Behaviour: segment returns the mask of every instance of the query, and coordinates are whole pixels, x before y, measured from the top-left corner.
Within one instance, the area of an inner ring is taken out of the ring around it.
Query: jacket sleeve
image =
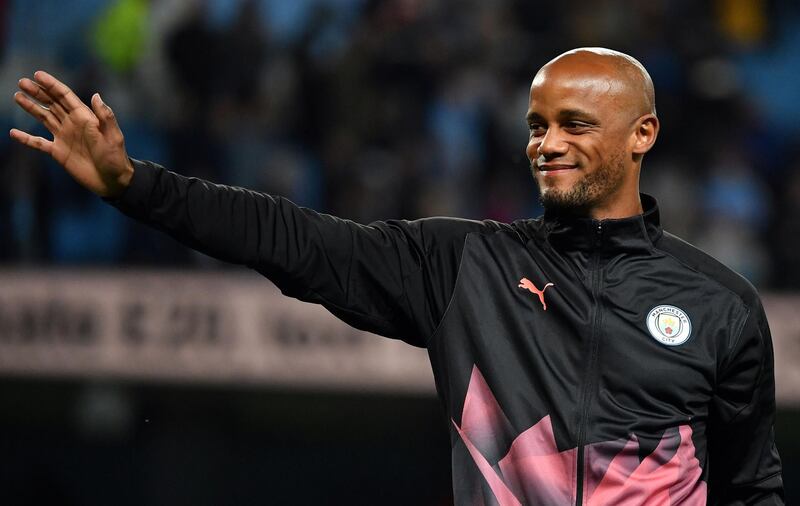
[[[775,394],[773,348],[766,316],[758,298],[754,295],[755,301],[727,360],[722,364],[715,397],[713,401],[708,435],[710,469],[709,486],[715,505],[775,505],[784,504],[781,462],[774,442]]]
[[[300,207],[283,198],[180,176],[152,163],[134,161],[135,171],[131,184],[122,196],[111,203],[127,215],[160,229],[186,245],[221,260],[249,266],[272,280],[284,294],[309,302],[320,303],[338,317],[354,327],[424,346],[438,323],[452,293],[466,233],[486,227],[484,223],[448,218],[436,218],[413,221],[388,221],[362,225]]]

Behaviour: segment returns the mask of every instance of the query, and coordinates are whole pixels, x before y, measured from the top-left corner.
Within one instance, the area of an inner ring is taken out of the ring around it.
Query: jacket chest
[[[446,344],[457,355],[470,355],[459,359],[467,366],[469,361],[511,377],[506,381],[548,391],[547,395],[578,402],[576,391],[588,382],[594,395],[624,409],[639,410],[643,403],[657,411],[660,404],[690,415],[704,408],[713,392],[716,370],[718,342],[725,340],[728,329],[720,321],[719,309],[703,304],[702,288],[693,277],[651,259],[632,257],[594,265],[582,272],[564,259],[521,251],[499,255],[495,245],[493,256],[481,243],[473,244],[465,256],[453,302],[455,316],[448,319],[443,328]]]

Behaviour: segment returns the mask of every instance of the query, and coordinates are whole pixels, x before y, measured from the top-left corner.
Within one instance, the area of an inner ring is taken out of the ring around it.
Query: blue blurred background
[[[299,204],[359,221],[443,215],[511,220],[541,213],[525,155],[527,93],[536,69],[559,53],[577,46],[608,46],[639,58],[653,77],[662,129],[656,147],[644,160],[642,187],[659,198],[665,228],[701,247],[751,280],[762,292],[800,292],[800,5],[788,0],[647,1],[597,0],[530,1],[524,0],[0,0],[0,83],[8,98],[0,103],[0,124],[45,133],[10,100],[18,79],[44,68],[69,83],[85,101],[97,90],[116,111],[132,157],[156,161],[180,173],[287,196]],[[288,392],[278,388],[95,382],[28,376],[0,376],[0,442],[4,447],[0,483],[10,502],[24,504],[449,504],[447,429],[435,399],[429,395]],[[8,270],[111,267],[225,270],[225,266],[129,220],[76,185],[47,158],[0,138],[0,259]],[[100,436],[73,422],[98,394],[137,412],[127,429]],[[778,433],[790,483],[800,475],[795,409],[784,405],[779,416]],[[155,413],[160,423],[145,422],[143,413]]]

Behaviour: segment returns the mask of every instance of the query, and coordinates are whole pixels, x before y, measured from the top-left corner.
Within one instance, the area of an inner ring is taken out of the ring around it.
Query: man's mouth
[[[566,172],[577,169],[577,165],[565,164],[546,163],[544,164],[537,164],[536,167],[542,175],[553,175]]]

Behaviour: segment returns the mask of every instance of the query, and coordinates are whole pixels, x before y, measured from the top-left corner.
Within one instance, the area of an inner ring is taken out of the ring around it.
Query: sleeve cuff
[[[162,168],[152,163],[137,160],[130,158],[134,168],[134,172],[129,185],[122,194],[114,198],[109,198],[103,199],[108,203],[124,212],[143,209],[147,208],[150,196],[156,183],[157,178]]]

